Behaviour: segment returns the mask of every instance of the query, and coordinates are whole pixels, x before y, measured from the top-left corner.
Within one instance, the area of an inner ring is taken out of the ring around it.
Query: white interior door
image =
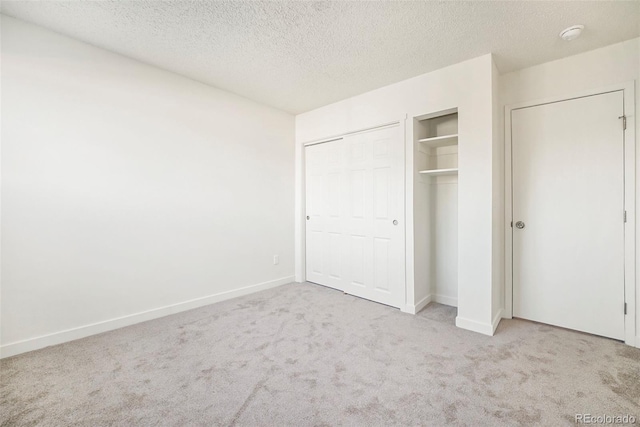
[[[309,146],[305,148],[306,178],[306,276],[308,281],[343,290],[344,286],[344,238],[342,229],[344,216],[343,209],[344,178],[343,161],[344,145],[338,141],[330,143],[325,143]]]
[[[513,316],[624,340],[624,137],[620,118],[623,114],[623,92],[619,91],[519,109],[512,111],[513,247]]]
[[[400,126],[391,127],[344,137],[346,171],[345,200],[346,212],[344,227],[346,240],[347,266],[345,270],[345,292],[381,303],[401,308],[405,301],[404,254],[405,225],[404,220],[404,176],[403,165],[404,159],[403,140]]]

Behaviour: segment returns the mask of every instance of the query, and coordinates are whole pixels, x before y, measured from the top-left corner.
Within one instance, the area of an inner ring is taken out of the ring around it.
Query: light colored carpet
[[[3,426],[53,425],[112,426],[193,426],[197,425],[298,426],[354,425],[363,426],[412,425],[572,425],[576,413],[640,416],[640,351],[611,340],[519,320],[503,320],[495,337],[487,337],[454,327],[455,309],[433,304],[416,316],[316,285],[292,284],[1,361],[0,420]]]

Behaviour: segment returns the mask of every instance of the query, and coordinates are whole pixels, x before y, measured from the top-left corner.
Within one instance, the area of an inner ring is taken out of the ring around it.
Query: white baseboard
[[[63,343],[124,327],[150,320],[208,305],[230,299],[283,285],[294,281],[294,276],[289,276],[278,279],[190,300],[179,303],[125,316],[65,330],[46,335],[25,340],[6,344],[0,347],[0,358],[4,358],[54,345]]]
[[[413,308],[413,314],[415,314],[419,312],[431,302],[432,302],[432,296],[433,295],[429,294],[419,301]]]
[[[497,313],[494,318],[492,322],[492,335],[494,334],[503,316],[503,309],[501,308]]]
[[[486,335],[493,336],[494,330],[493,325],[488,323],[477,322],[477,321],[464,318],[457,316],[456,319],[456,326],[460,328],[480,333]]]
[[[427,295],[414,306],[414,314],[415,314],[419,312],[431,302],[432,302],[432,295]]]
[[[435,295],[433,299],[434,302],[449,306],[456,307],[458,306],[458,302],[457,297],[452,297],[441,295]]]
[[[401,308],[401,311],[407,313],[412,314],[416,314],[425,307],[432,301],[432,295],[427,295],[427,296],[421,299],[417,304],[413,305],[407,305],[403,308]]]
[[[457,307],[457,298],[440,295],[435,295],[429,294],[414,305],[408,305],[401,309],[401,311],[411,314],[416,314],[419,312],[431,302],[434,302],[450,306]]]

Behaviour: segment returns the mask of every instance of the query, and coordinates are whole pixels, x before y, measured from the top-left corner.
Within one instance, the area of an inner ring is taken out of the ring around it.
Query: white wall
[[[589,89],[605,87],[616,83],[632,81],[638,77],[638,60],[640,39],[637,38],[602,48],[506,74],[502,75],[500,79],[500,93],[502,104],[507,105],[531,100],[562,96],[569,96]]]
[[[430,277],[432,301],[453,306],[458,306],[458,265],[457,261],[458,251],[458,185],[456,177],[445,176],[441,178],[431,178],[432,183],[428,183],[430,194],[430,204],[432,205],[430,247],[433,260]],[[415,221],[416,225],[418,221],[417,215]]]
[[[407,277],[407,310],[415,306],[428,291],[413,287],[415,270],[424,265],[423,260],[414,259],[413,223],[414,170],[413,133],[413,117],[457,107],[459,114],[459,141],[458,250],[458,326],[489,334],[493,333],[491,322],[492,286],[492,215],[493,167],[492,114],[492,59],[490,54],[481,57],[385,87],[296,116],[296,186],[296,279],[302,280],[304,273],[304,200],[302,172],[303,158],[302,144],[309,141],[381,124],[406,117],[406,151],[407,179],[406,183]]]
[[[293,277],[294,185],[294,116],[10,18],[2,17],[2,290],[1,299],[3,356],[10,355],[291,281]],[[280,265],[273,265],[273,254],[280,255]]]
[[[617,84],[635,81],[636,95],[636,110],[640,104],[640,90],[637,83],[640,78],[640,39],[637,38],[588,52],[502,75],[500,79],[500,97],[502,106],[528,101],[558,97],[569,97],[586,91],[608,87]],[[640,135],[640,121],[630,116],[628,125],[633,126],[635,122],[636,135]],[[637,266],[640,266],[640,236],[636,236],[636,246]],[[636,177],[640,179],[640,156],[636,155]],[[636,282],[636,306],[640,309],[640,288]],[[640,181],[636,181],[636,203],[640,202]],[[636,316],[636,335],[640,330],[640,316]],[[636,337],[636,345],[640,345],[640,337]]]

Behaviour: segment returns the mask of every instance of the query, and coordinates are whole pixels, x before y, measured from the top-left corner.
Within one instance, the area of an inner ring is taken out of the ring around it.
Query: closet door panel
[[[382,238],[373,238],[374,246],[374,290],[388,294],[391,292],[389,261],[391,249],[391,243],[390,239]]]
[[[404,219],[404,213],[402,193],[404,189],[403,168],[404,157],[403,143],[400,126],[367,132],[343,138],[348,150],[347,170],[349,177],[347,189],[347,202],[350,208],[345,220],[345,230],[349,237],[350,255],[346,271],[345,292],[399,308],[404,302],[404,228],[401,224]]]
[[[325,284],[337,289],[343,290],[344,267],[345,263],[343,236],[343,223],[344,209],[343,205],[344,179],[344,146],[340,141],[323,144],[326,151],[326,186],[325,199],[327,204],[325,234],[326,241],[324,257],[327,261],[326,273],[327,277]]]
[[[342,227],[343,207],[343,160],[341,154],[343,150],[341,145],[337,144],[326,143],[305,147],[306,183],[306,275],[308,281],[343,290],[344,263]]]
[[[366,245],[364,236],[351,235],[349,239],[349,251],[348,274],[349,280],[348,285],[355,286],[363,289],[366,287],[365,270],[366,270],[365,263],[365,251]]]
[[[306,228],[306,279],[317,283],[322,280],[324,272],[323,263],[324,247],[323,240],[323,217],[324,200],[323,180],[325,151],[319,146],[311,146],[306,148],[305,154],[306,168],[306,213],[307,217]]]
[[[352,294],[366,298],[367,289],[371,280],[371,250],[368,236],[370,204],[369,189],[368,151],[367,140],[358,135],[354,135],[344,138],[347,154],[345,171],[348,177],[345,195],[345,203],[348,207],[344,221],[344,228],[348,246],[348,258],[346,264],[346,271],[345,290],[352,288]]]

